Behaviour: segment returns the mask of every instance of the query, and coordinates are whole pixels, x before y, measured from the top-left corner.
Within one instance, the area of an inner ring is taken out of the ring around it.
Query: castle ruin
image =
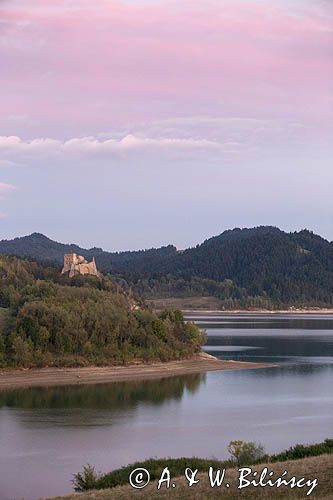
[[[99,276],[99,271],[98,273],[94,257],[91,262],[87,262],[84,257],[79,255],[75,253],[69,254],[64,254],[64,263],[63,268],[61,274],[70,273],[67,275],[71,278],[77,275],[90,275]]]

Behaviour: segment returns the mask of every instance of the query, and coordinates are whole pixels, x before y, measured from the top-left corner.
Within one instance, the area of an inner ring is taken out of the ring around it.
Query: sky
[[[192,246],[229,228],[274,225],[288,231],[308,228],[333,241],[333,155],[332,151],[333,109],[333,2],[326,0],[151,0],[0,0],[0,238],[13,238],[37,231],[61,242],[74,242],[86,247],[98,246],[108,250],[150,248],[172,243],[181,248]]]

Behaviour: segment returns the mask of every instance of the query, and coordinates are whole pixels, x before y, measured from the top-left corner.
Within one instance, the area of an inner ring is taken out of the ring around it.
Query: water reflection
[[[244,346],[244,330],[240,336],[235,333],[231,335],[229,329],[224,330],[226,335],[216,337],[214,329],[207,329],[208,340],[204,350],[224,359],[250,360],[255,361],[278,359],[280,363],[291,359],[295,362],[314,362],[316,358],[325,358],[325,364],[332,363],[333,347],[333,336],[330,331],[328,335],[323,335],[321,330],[311,331],[311,335],[295,334],[293,329],[288,336],[284,335],[279,336],[279,331],[275,331],[274,335],[268,333],[267,336],[250,334],[246,336],[246,346]]]
[[[333,317],[300,317],[237,315],[200,315],[191,317],[207,325],[208,341],[205,350],[223,359],[272,362],[278,364],[278,368],[217,372],[150,381],[124,382],[91,386],[79,386],[52,388],[34,388],[0,393],[0,500],[9,500],[23,497],[27,500],[70,492],[72,475],[88,462],[93,463],[99,470],[106,471],[153,456],[194,456],[226,458],[229,440],[239,439],[263,442],[268,453],[280,451],[296,443],[319,442],[333,434]]]
[[[333,314],[321,315],[282,314],[256,315],[250,314],[239,314],[231,315],[205,314],[207,315],[197,314],[187,315],[186,319],[194,321],[203,328],[218,329],[228,328],[233,329],[255,329],[257,330],[269,328],[271,330],[279,329],[290,330],[333,330]]]
[[[0,407],[28,409],[63,409],[72,410],[99,409],[106,410],[135,408],[140,403],[147,403],[158,406],[169,400],[179,401],[183,398],[185,393],[195,394],[199,387],[206,379],[206,374],[194,374],[181,377],[170,377],[158,380],[111,383],[107,384],[71,386],[51,387],[43,387],[11,390],[0,393]]]

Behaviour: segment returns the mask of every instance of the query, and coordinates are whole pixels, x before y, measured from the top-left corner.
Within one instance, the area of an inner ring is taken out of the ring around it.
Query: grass
[[[298,444],[286,450],[281,453],[269,456],[263,454],[263,450],[259,451],[258,446],[254,443],[247,443],[240,441],[231,442],[240,445],[238,456],[234,456],[234,462],[230,459],[225,461],[201,459],[196,457],[188,458],[163,458],[149,459],[142,462],[137,462],[103,475],[96,475],[94,469],[90,466],[86,467],[84,473],[80,473],[76,475],[75,487],[78,487],[77,491],[81,491],[93,489],[104,489],[128,484],[128,479],[131,472],[138,468],[143,468],[149,470],[151,480],[159,479],[165,467],[169,469],[173,478],[182,475],[186,468],[200,471],[207,471],[210,466],[216,469],[229,469],[235,466],[234,464],[252,464],[281,462],[300,459],[328,454],[333,454],[333,439],[327,439],[320,443],[308,445]]]
[[[147,498],[151,500],[192,500],[219,499],[236,500],[243,499],[254,500],[277,499],[285,500],[303,498],[327,500],[333,500],[333,454],[319,456],[283,462],[268,463],[267,467],[275,473],[275,478],[288,469],[288,477],[296,476],[297,478],[318,479],[318,486],[310,496],[306,496],[307,488],[292,489],[286,487],[276,488],[258,488],[250,487],[241,491],[237,489],[239,473],[237,469],[228,469],[226,475],[227,482],[232,486],[228,489],[223,486],[219,488],[211,488],[205,473],[198,474],[197,478],[200,479],[200,483],[190,488],[184,477],[174,478],[175,488],[156,490],[156,480],[142,490],[135,490],[129,485],[96,491],[96,490],[54,498],[51,500],[123,500]],[[260,473],[265,464],[258,465],[251,467]]]

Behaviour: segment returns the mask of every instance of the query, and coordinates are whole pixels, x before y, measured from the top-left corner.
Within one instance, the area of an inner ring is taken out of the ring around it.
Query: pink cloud
[[[14,186],[14,185],[2,182],[0,182],[0,200],[1,200],[9,194],[16,190],[16,186]]]
[[[28,8],[24,1],[14,0],[0,8],[0,54],[3,70],[0,104],[3,116],[23,115],[29,117],[30,125],[21,125],[26,132],[48,128],[59,135],[65,134],[68,127],[81,133],[89,133],[128,121],[139,121],[172,116],[213,112],[226,115],[273,116],[299,116],[307,120],[332,120],[332,97],[333,65],[331,55],[333,26],[332,8],[327,3],[308,2],[317,7],[297,14],[286,8],[273,7],[270,2],[214,1],[200,2],[193,0],[136,5],[104,0],[94,3],[82,0],[76,2],[35,0]],[[15,133],[13,121],[1,122],[3,133]]]

